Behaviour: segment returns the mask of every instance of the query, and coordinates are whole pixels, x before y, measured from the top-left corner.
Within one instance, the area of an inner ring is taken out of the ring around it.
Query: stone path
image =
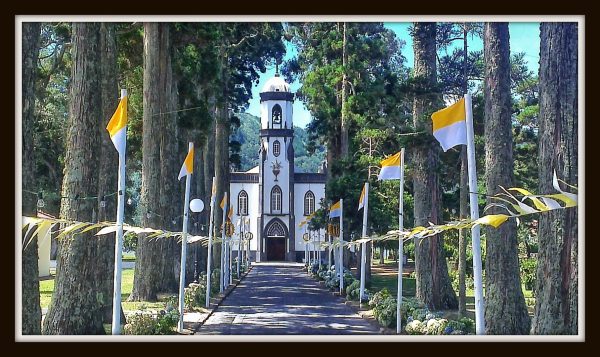
[[[379,330],[361,317],[351,308],[343,303],[343,299],[335,296],[301,270],[301,266],[286,264],[259,264],[255,265],[249,274],[231,293],[197,332],[202,335],[206,334],[239,335],[247,334],[256,335],[292,334],[311,335],[359,334],[378,334]]]

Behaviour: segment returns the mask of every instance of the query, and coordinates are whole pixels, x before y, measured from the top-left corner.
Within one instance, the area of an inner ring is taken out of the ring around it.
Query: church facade
[[[325,231],[307,232],[308,225],[299,228],[299,223],[316,210],[321,199],[325,197],[326,173],[308,173],[296,172],[294,164],[294,151],[293,108],[294,94],[290,92],[289,85],[277,74],[264,85],[260,95],[261,120],[260,139],[259,165],[246,172],[232,172],[230,184],[231,202],[234,208],[233,221],[244,219],[250,221],[249,230],[253,235],[250,245],[250,258],[254,261],[303,261],[306,244],[302,235],[309,233],[314,241],[323,241]]]

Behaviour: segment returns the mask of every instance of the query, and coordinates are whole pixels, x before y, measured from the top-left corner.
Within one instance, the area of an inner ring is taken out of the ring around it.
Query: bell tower
[[[278,261],[295,259],[294,182],[293,117],[292,109],[294,94],[290,92],[289,84],[280,76],[277,68],[275,76],[267,81],[260,94],[260,101],[261,115],[259,175],[260,208],[259,217],[259,253],[260,261],[269,260]]]

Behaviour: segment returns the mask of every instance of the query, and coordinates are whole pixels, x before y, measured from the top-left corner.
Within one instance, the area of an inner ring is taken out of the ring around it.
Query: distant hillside
[[[232,133],[231,140],[239,141],[241,145],[240,154],[241,165],[240,170],[245,171],[250,169],[258,165],[259,159],[258,155],[259,145],[260,118],[247,113],[237,114],[241,124],[238,130]],[[302,128],[298,127],[294,127],[295,139],[294,138],[295,166],[302,172],[318,172],[325,157],[325,151],[323,147],[318,147],[316,152],[312,155],[308,155],[306,148],[308,140],[308,133]]]

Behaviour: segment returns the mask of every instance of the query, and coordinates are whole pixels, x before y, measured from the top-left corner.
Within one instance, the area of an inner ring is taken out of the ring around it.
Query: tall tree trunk
[[[206,141],[204,145],[203,156],[204,180],[204,197],[205,209],[203,215],[204,233],[208,236],[211,210],[210,205],[212,193],[212,183],[215,172],[215,140],[216,118],[217,112],[214,97],[209,100],[210,111],[213,117],[210,123],[207,133]]]
[[[216,197],[214,225],[218,236],[221,236],[221,229],[224,211],[218,205],[224,197],[224,193],[228,192],[228,201],[231,202],[229,188],[229,129],[230,125],[227,92],[227,84],[228,72],[226,68],[226,56],[222,56],[221,66],[223,85],[221,97],[218,103],[218,109],[216,117],[215,140],[215,156],[214,160],[215,166],[216,188]],[[213,255],[212,259],[214,267],[219,267],[218,263],[221,259],[221,244],[214,246],[212,251]]]
[[[111,195],[117,191],[118,165],[118,155],[106,129],[106,125],[117,107],[120,93],[118,86],[117,69],[115,24],[106,22],[100,24],[100,58],[102,113],[98,122],[99,137],[101,142],[99,160],[98,199],[98,221],[116,221],[117,195]],[[99,271],[103,274],[98,283],[102,289],[103,307],[103,320],[106,324],[112,321],[112,307],[114,283],[113,279],[115,254],[114,254],[116,235],[113,233],[97,237],[98,251],[105,253],[98,257]],[[125,318],[121,308],[121,317],[123,322]]]
[[[452,288],[447,269],[447,265],[443,250],[443,237],[439,235],[415,241],[416,297],[430,308],[435,309],[456,309],[458,304],[456,295]],[[440,149],[438,144],[432,137],[429,141],[412,149],[415,226],[427,226],[428,222],[441,223],[441,191],[438,174],[439,166],[439,153]],[[423,79],[428,85],[433,87],[436,83],[436,23],[415,23],[413,37],[414,61],[414,76]],[[413,106],[413,115],[414,125],[417,131],[425,131],[431,134],[432,130],[430,115],[435,104],[441,103],[440,98],[416,97]]]
[[[576,23],[541,23],[541,33],[539,141],[538,162],[544,164],[539,166],[539,193],[549,193],[555,191],[552,185],[552,176],[555,169],[559,178],[572,185],[577,185],[578,175],[578,36]],[[578,233],[577,224],[578,212],[577,208],[540,213],[538,236],[539,247],[536,290],[536,303],[531,332],[535,334],[578,334],[578,302]],[[570,190],[563,185],[562,189]]]
[[[202,235],[207,236],[207,230],[202,229],[203,221],[203,217],[208,215],[204,213],[210,211],[209,200],[206,200],[206,193],[205,189],[206,175],[204,169],[205,144],[199,146],[194,162],[194,172],[198,173],[196,178],[194,179],[195,193],[194,198],[198,198],[202,200],[204,204],[204,210],[200,213],[192,213],[191,216],[193,218],[192,231],[194,235]],[[207,249],[200,244],[194,244],[194,260],[195,268],[194,280],[196,280],[200,272],[206,269],[206,263]],[[208,141],[205,138],[204,142]]]
[[[485,82],[484,86],[485,104],[485,158],[487,195],[493,195],[499,192],[499,186],[511,187],[513,183],[513,165],[511,119],[510,62],[508,23],[485,23],[484,35]],[[511,220],[498,228],[486,228],[486,293],[485,316],[486,334],[528,334],[530,322],[520,282],[517,240],[515,222]],[[488,203],[492,202],[488,197]]]
[[[341,110],[341,142],[340,149],[342,157],[347,157],[349,148],[348,135],[349,127],[348,123],[347,92],[347,24],[345,21],[343,24],[343,34],[342,57],[342,62],[343,66],[342,71],[343,72],[342,77]]]
[[[96,23],[74,23],[72,34],[73,48],[72,52],[73,64],[72,69],[71,96],[61,207],[61,219],[87,222],[91,222],[98,201],[83,198],[97,195],[98,183],[100,143],[98,132],[98,118],[102,116],[100,70],[100,50],[99,41],[100,25]],[[70,234],[62,239],[57,265],[54,294],[44,322],[43,334],[104,334],[102,322],[103,301],[101,283],[102,277],[101,266],[97,260],[105,253],[100,251],[92,230],[85,233]]]
[[[171,63],[164,57],[168,55],[168,24],[162,23],[144,23],[144,79],[143,114],[142,175],[141,204],[143,208],[142,225],[146,227],[163,228],[164,220],[161,216],[164,211],[161,200],[163,189],[161,189],[161,139],[165,130],[166,121],[161,113],[167,112],[167,73],[168,69],[166,63]],[[128,300],[135,301],[156,301],[158,292],[173,290],[177,287],[173,271],[172,246],[173,242],[169,239],[148,240],[145,236],[140,236],[136,252],[136,260],[133,291]]]
[[[38,188],[35,181],[34,139],[35,109],[35,82],[39,49],[40,23],[24,22],[22,36],[22,101],[23,105],[22,122],[22,214],[34,218],[36,214],[36,196],[29,192],[36,192]],[[22,302],[21,306],[22,312],[22,335],[41,334],[41,310],[40,306],[37,237],[29,241],[30,237],[23,237],[21,286]]]
[[[177,124],[177,116],[175,112],[177,105],[177,81],[174,79],[171,60],[172,56],[172,50],[169,23],[161,24],[160,47],[160,62],[161,80],[159,89],[160,93],[164,93],[164,108],[160,116],[161,120],[160,151],[160,190],[159,205],[161,212],[163,228],[173,231],[182,231],[182,209],[183,198],[180,194],[180,188],[184,181],[178,181],[177,177],[185,156],[181,157],[178,151],[179,136]],[[178,292],[179,280],[181,251],[176,239],[165,239],[162,243],[162,252],[164,260],[164,272],[161,276],[159,291],[173,293]]]

